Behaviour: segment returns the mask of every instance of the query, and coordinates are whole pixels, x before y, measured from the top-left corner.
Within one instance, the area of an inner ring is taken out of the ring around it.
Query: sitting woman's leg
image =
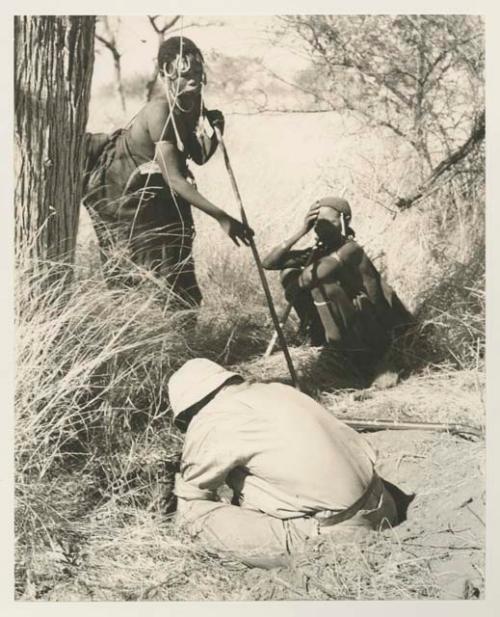
[[[298,278],[302,270],[293,268],[289,268],[282,271],[280,275],[280,280],[285,293],[285,297],[293,307],[300,320],[301,330],[308,333],[311,345],[316,346],[324,345],[326,341],[324,329],[320,317],[312,299],[310,291],[301,289],[298,284]]]

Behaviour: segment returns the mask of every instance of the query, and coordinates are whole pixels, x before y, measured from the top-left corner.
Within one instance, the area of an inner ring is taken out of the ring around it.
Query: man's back
[[[230,485],[239,494],[242,505],[283,518],[298,516],[322,510],[334,510],[347,508],[362,495],[372,479],[374,456],[367,443],[354,431],[336,419],[309,397],[288,386],[280,384],[244,384],[221,391],[194,419],[188,429],[183,456],[182,478],[202,489],[217,488],[226,477]]]

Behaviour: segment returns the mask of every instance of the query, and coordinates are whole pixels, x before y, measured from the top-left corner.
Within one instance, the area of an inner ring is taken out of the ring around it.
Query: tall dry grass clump
[[[169,311],[168,301],[162,306],[152,292],[140,287],[134,290],[108,290],[97,276],[79,281],[77,271],[70,286],[52,277],[53,268],[48,266],[43,275],[35,275],[27,268],[19,273],[16,287],[17,321],[16,439],[16,526],[18,586],[24,588],[36,574],[36,556],[48,547],[52,549],[74,535],[73,522],[99,504],[116,498],[147,507],[158,507],[161,496],[161,466],[176,457],[181,442],[169,422],[166,384],[169,374],[190,355],[184,336],[185,321],[190,318],[189,312]]]
[[[480,153],[476,153],[476,165],[457,169],[453,178],[439,187],[412,210],[402,214],[396,222],[386,255],[386,265],[392,280],[414,312],[418,325],[412,341],[407,341],[406,362],[410,367],[445,363],[457,369],[482,369],[484,365],[485,339],[485,199],[484,162]]]
[[[57,279],[58,264],[46,265],[36,275],[28,263],[18,265],[16,290],[17,336],[16,413],[16,509],[17,579],[18,593],[22,594],[31,586],[39,590],[36,573],[47,569],[39,560],[40,555],[80,543],[72,540],[81,534],[82,522],[106,504],[164,513],[171,495],[173,476],[182,445],[181,436],[172,425],[167,393],[168,378],[188,357],[207,356],[224,363],[240,361],[265,345],[269,327],[262,309],[243,299],[246,289],[229,289],[239,277],[224,277],[233,283],[214,290],[197,316],[192,310],[179,310],[167,286],[144,273],[140,284],[133,288],[107,288],[91,259],[80,259],[85,265]]]

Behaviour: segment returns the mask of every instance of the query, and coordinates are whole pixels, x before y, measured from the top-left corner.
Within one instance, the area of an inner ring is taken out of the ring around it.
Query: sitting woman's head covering
[[[344,223],[343,235],[347,237],[355,237],[355,231],[349,226],[352,219],[352,212],[351,207],[348,201],[342,198],[334,196],[328,196],[318,200],[319,207],[326,207],[334,209],[342,215]]]
[[[318,201],[319,207],[329,207],[335,210],[344,215],[346,222],[350,222],[352,217],[352,213],[350,205],[347,200],[339,197],[333,196],[329,196],[323,198]]]

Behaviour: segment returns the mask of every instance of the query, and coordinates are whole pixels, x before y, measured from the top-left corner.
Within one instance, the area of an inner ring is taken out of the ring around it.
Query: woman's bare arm
[[[239,239],[245,244],[249,244],[249,236],[254,234],[251,229],[225,212],[203,196],[193,185],[189,183],[181,172],[180,153],[174,142],[173,130],[167,121],[168,117],[168,107],[152,107],[148,119],[148,128],[152,141],[156,144],[155,159],[159,166],[165,181],[172,191],[194,206],[215,219],[230,238],[239,246]]]
[[[264,269],[275,270],[279,270],[285,268],[285,262],[289,254],[290,249],[303,237],[312,229],[317,218],[319,210],[319,206],[315,203],[310,208],[300,228],[288,239],[272,248],[270,252],[265,256],[262,261]]]

